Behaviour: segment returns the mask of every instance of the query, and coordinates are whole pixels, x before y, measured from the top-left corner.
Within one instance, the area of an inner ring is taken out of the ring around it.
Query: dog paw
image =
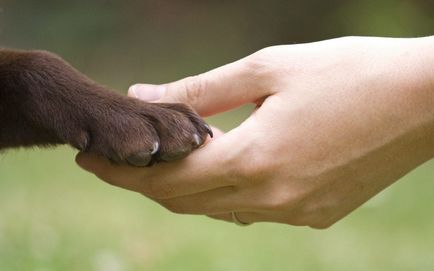
[[[147,103],[131,98],[119,96],[116,101],[101,105],[100,110],[95,105],[87,115],[86,121],[81,121],[79,132],[70,137],[68,143],[82,151],[96,153],[104,156],[116,163],[127,163],[131,165],[140,167],[163,161],[172,161],[184,158],[195,149],[200,147],[205,141],[208,135],[212,136],[212,132],[209,126],[195,113],[187,106],[183,104],[159,104]]]
[[[181,159],[204,143],[208,134],[213,135],[208,125],[188,106],[181,104],[158,104],[148,103],[124,96],[97,84],[56,55],[43,51],[12,51],[0,54],[0,62],[3,66],[3,72],[0,72],[0,81],[3,95],[8,95],[8,103],[1,104],[0,108],[5,107],[11,114],[7,114],[10,133],[9,146],[46,146],[67,143],[84,152],[93,152],[104,156],[116,163],[126,163],[136,166],[146,166],[156,162]]]

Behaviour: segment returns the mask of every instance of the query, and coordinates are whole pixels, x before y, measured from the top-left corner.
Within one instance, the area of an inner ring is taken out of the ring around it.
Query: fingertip
[[[83,169],[87,170],[87,161],[86,154],[82,152],[80,152],[76,155],[75,160],[75,161],[79,167],[80,166]]]
[[[129,97],[138,98],[138,96],[136,92],[136,87],[137,89],[138,84],[133,84],[135,85],[131,85],[128,90],[128,95]]]
[[[165,89],[166,89],[165,85],[142,84],[141,84],[135,84],[131,86],[130,86],[128,90],[128,96],[140,99],[144,101],[150,102],[159,100],[163,95],[165,93]]]
[[[93,153],[91,153],[79,152],[76,156],[75,160],[78,165],[83,169],[90,172],[97,173],[98,169],[102,167],[104,163],[103,158]]]

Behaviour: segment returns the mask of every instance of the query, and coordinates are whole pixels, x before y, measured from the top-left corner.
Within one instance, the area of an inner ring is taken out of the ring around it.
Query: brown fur
[[[56,55],[43,51],[25,51],[0,49],[0,149],[33,146],[46,146],[66,143],[82,151],[95,152],[119,163],[126,162],[136,166],[144,166],[160,161],[170,161],[184,157],[204,142],[207,134],[211,134],[209,127],[188,106],[181,104],[161,104],[147,103],[124,96],[99,85],[80,73]]]

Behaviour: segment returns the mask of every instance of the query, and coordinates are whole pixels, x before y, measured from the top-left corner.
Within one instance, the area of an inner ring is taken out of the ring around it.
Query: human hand
[[[219,133],[215,138],[183,160],[143,169],[111,164],[108,160],[88,153],[80,153],[77,157],[78,164],[108,183],[138,192],[154,200],[175,213],[207,215],[217,219],[232,221],[231,212],[235,211],[239,219],[246,223],[265,221],[324,228],[333,224],[405,174],[434,156],[434,65],[433,38],[410,39],[363,38],[350,37],[308,44],[270,47],[238,61],[197,76],[160,86],[136,85],[130,88],[130,95],[149,101],[164,102],[181,102],[189,104],[202,116],[209,116],[248,103],[255,103],[257,108],[248,119],[239,126],[225,134]]]

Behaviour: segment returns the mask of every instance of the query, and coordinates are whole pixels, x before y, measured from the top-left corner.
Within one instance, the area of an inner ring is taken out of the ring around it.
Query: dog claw
[[[153,148],[150,154],[151,154],[151,156],[158,152],[159,150],[159,143],[160,142],[156,141],[153,146]]]
[[[213,137],[213,132],[209,125],[205,123],[204,126],[206,129],[208,134],[209,134],[212,139]]]
[[[85,150],[86,152],[89,146],[89,141],[87,136],[86,136],[81,143],[79,143],[77,147],[78,147],[79,151],[85,152]]]
[[[193,137],[193,147],[197,148],[198,147],[203,143],[198,134],[194,134]]]

